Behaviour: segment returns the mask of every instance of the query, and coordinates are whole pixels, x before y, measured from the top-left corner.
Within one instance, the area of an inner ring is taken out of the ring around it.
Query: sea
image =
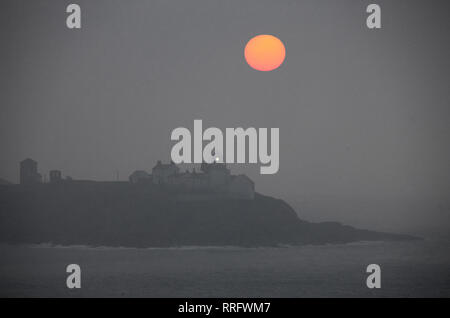
[[[364,242],[347,244],[273,247],[269,248],[213,247],[141,248],[122,248],[75,246],[54,246],[49,244],[33,245],[0,245],[0,297],[276,297],[450,297],[450,240],[425,240],[404,242]],[[66,283],[68,275],[66,268],[69,264],[78,264],[81,269],[81,289],[68,289]],[[369,275],[366,271],[368,264],[378,264],[381,270],[381,289],[369,289],[365,281]]]

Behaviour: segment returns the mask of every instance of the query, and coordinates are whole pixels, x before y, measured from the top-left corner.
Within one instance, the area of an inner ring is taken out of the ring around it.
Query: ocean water
[[[418,241],[412,242],[380,242],[334,245],[271,248],[207,247],[193,247],[160,249],[156,248],[145,249],[72,246],[68,247],[0,245],[0,296],[5,297],[450,297],[450,241]],[[66,266],[72,263],[79,264],[81,268],[81,289],[69,290],[66,286]],[[381,289],[368,289],[365,282],[367,277],[366,266],[373,263],[379,264],[381,268]]]

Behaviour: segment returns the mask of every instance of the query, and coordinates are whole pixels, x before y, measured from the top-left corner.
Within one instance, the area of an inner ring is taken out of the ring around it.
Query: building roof
[[[207,172],[214,169],[215,170],[228,170],[226,164],[217,162],[213,161],[215,162],[209,163],[203,162],[201,165],[201,170],[205,172]]]
[[[203,173],[199,173],[183,172],[185,173],[180,173],[175,175],[169,176],[169,178],[174,179],[207,179],[208,177],[208,175]]]
[[[232,176],[232,177],[231,181],[233,182],[239,180],[244,180],[252,184],[254,184],[253,180],[248,177],[248,176],[244,174],[239,174],[241,175],[236,175]]]
[[[131,175],[148,175],[148,173],[146,171],[142,170],[138,170],[134,171]]]
[[[167,164],[163,164],[159,159],[157,163],[153,168],[154,169],[163,169],[172,168],[174,167],[179,168],[174,164],[176,163],[171,162]]]
[[[19,163],[25,163],[29,162],[34,163],[38,163],[36,161],[30,158],[27,158],[23,160]]]

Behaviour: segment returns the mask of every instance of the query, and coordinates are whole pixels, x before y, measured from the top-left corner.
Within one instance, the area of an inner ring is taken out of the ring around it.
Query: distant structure
[[[150,181],[152,179],[150,174],[143,170],[135,170],[129,177],[130,184],[131,183],[140,183]]]
[[[49,179],[50,183],[54,183],[61,182],[62,180],[62,174],[60,170],[51,170],[49,173]]]
[[[42,182],[42,178],[41,174],[38,173],[37,168],[37,162],[29,158],[26,159],[20,162],[20,184],[24,185],[37,184]]]
[[[137,170],[130,175],[129,179],[130,183],[150,182],[156,185],[164,186],[170,189],[178,190],[179,196],[184,198],[184,200],[206,200],[214,198],[231,198],[253,200],[255,189],[254,182],[245,175],[231,175],[230,171],[224,163],[218,163],[214,162],[210,164],[204,162],[201,166],[201,172],[191,171],[187,171],[181,174],[178,166],[172,162],[168,164],[164,164],[159,160],[152,170],[152,176],[146,172],[141,170]]]
[[[32,159],[28,158],[20,162],[20,184],[25,185],[29,185],[41,183],[57,183],[63,181],[62,174],[61,170],[49,170],[49,180],[45,177],[43,181],[42,175],[38,172],[38,163]],[[66,177],[66,180],[71,180],[71,177]]]
[[[185,201],[207,200],[218,199],[238,199],[253,200],[255,193],[255,186],[253,181],[245,175],[231,175],[230,171],[224,163],[212,162],[214,163],[201,163],[200,173],[193,169],[192,172],[188,170],[182,173],[177,165],[173,162],[165,164],[159,160],[156,165],[152,168],[152,175],[143,170],[135,170],[129,177],[129,182],[134,184],[141,183],[162,187],[168,190],[175,195],[178,200]],[[29,158],[20,162],[20,184],[27,185],[42,183],[42,176],[38,172],[38,166],[37,162]],[[61,170],[51,170],[49,173],[49,183],[63,183],[72,181],[71,177],[67,176],[63,179]]]
[[[172,162],[168,164],[163,164],[159,159],[155,167],[153,167],[152,172],[152,182],[155,184],[169,184],[169,178],[179,173],[179,168]]]

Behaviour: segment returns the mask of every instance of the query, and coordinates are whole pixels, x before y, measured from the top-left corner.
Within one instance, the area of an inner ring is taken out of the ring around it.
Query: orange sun
[[[279,67],[283,62],[285,58],[286,52],[285,47],[281,40],[274,36],[270,35],[259,35],[252,38],[247,44],[244,52],[247,63],[253,68],[259,71],[271,71]]]

